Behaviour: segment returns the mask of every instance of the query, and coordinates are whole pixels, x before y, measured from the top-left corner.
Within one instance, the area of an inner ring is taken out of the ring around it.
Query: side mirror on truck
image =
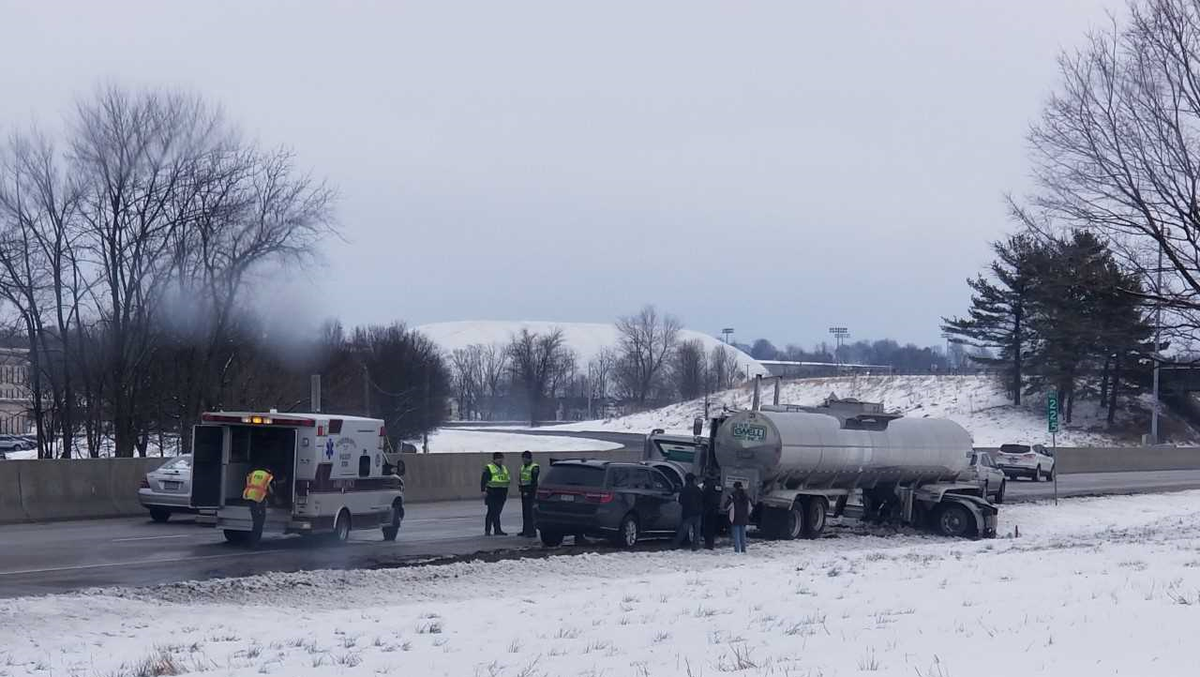
[[[699,437],[702,434],[704,421],[702,417],[696,417],[693,422],[693,436]]]

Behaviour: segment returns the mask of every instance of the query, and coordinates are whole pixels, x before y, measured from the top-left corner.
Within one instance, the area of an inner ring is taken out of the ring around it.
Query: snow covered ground
[[[735,555],[725,544],[716,552],[634,552],[371,571],[315,572],[0,601],[0,675],[7,677],[80,677],[185,674],[254,675],[589,676],[739,675],[852,676],[867,674],[936,677],[1153,675],[1167,677],[1195,675],[1194,636],[1200,617],[1200,492],[1004,506],[1000,532],[1010,534],[1019,526],[1021,537],[972,542],[842,527],[820,541],[751,542],[749,555]]]
[[[977,446],[993,447],[1006,443],[1050,443],[1042,404],[1031,397],[1027,407],[1012,407],[1000,383],[992,376],[856,376],[797,380],[786,382],[781,393],[781,404],[818,405],[831,394],[884,404],[888,410],[900,410],[908,416],[949,418],[959,423],[971,433]],[[620,418],[547,427],[546,430],[646,432],[655,428],[690,434],[693,418],[704,415],[704,400],[700,399]],[[1060,446],[1122,446],[1139,444],[1139,439],[1116,437],[1106,431],[1105,413],[1097,402],[1077,402],[1073,422],[1057,435]],[[719,413],[723,406],[748,409],[752,400],[752,387],[746,386],[710,396],[710,413]],[[773,395],[773,385],[763,385],[762,402],[771,403]]]
[[[492,452],[553,451],[601,451],[621,448],[620,444],[598,440],[564,436],[531,435],[509,432],[493,432],[452,428],[443,428],[429,435],[429,449],[431,453]],[[420,448],[420,440],[409,441]]]

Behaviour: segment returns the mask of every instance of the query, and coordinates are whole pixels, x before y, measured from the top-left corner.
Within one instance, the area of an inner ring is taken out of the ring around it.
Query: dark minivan
[[[555,461],[541,478],[535,505],[536,521],[542,542],[548,546],[559,546],[566,535],[610,538],[618,546],[631,547],[641,538],[673,535],[681,521],[681,510],[676,486],[659,470],[643,464],[586,460]]]

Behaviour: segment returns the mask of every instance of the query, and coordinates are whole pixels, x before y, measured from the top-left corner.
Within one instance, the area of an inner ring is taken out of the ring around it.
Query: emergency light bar
[[[243,415],[245,416],[222,414],[206,413],[201,416],[202,421],[210,423],[225,423],[259,425],[280,425],[306,427],[312,427],[316,426],[316,421],[309,418],[286,418],[257,415]]]

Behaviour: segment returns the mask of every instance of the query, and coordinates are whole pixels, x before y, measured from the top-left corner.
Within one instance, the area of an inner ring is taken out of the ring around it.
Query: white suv
[[[1054,478],[1056,473],[1056,463],[1051,451],[1042,445],[1004,444],[995,456],[996,466],[1010,478],[1027,477],[1036,482],[1043,478],[1050,480]]]

